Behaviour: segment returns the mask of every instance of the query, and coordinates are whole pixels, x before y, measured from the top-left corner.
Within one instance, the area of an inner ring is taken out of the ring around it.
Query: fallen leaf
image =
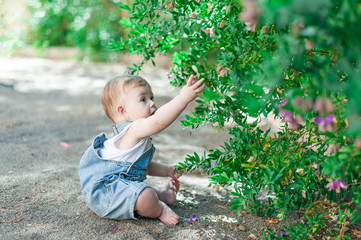
[[[247,230],[245,226],[243,225],[239,225],[238,228],[240,231],[244,231],[245,232]]]
[[[267,220],[269,223],[274,224],[278,223],[278,220],[267,219]]]
[[[228,206],[217,204],[214,205],[214,206],[228,210],[230,210]]]

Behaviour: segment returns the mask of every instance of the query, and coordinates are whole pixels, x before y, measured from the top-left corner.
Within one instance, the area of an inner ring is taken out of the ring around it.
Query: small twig
[[[5,212],[19,212],[16,210],[2,209],[0,209],[0,210],[0,211]]]
[[[346,230],[346,222],[347,222],[345,218],[344,221],[341,227],[340,234],[339,232],[338,238],[339,240],[343,239],[343,236]],[[344,213],[346,213],[347,210],[346,209]],[[341,212],[342,214],[342,211]]]
[[[55,184],[53,185],[60,188],[64,188],[65,187]]]

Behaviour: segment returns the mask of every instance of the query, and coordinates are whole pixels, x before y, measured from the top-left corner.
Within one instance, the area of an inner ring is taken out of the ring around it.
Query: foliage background
[[[295,236],[302,233],[312,235],[324,231],[325,223],[322,211],[315,215],[311,214],[320,206],[319,201],[338,202],[338,212],[334,213],[339,219],[340,228],[327,230],[328,235],[349,238],[345,233],[346,225],[360,220],[361,193],[360,180],[361,155],[360,136],[361,122],[360,115],[361,111],[360,50],[361,33],[359,29],[361,10],[360,2],[351,0],[289,1],[254,1],[180,0],[150,1],[136,1],[131,5],[120,5],[130,12],[130,17],[122,19],[120,23],[130,31],[128,36],[112,43],[111,48],[143,55],[144,61],[129,69],[134,73],[140,70],[145,61],[153,60],[157,54],[173,52],[173,66],[169,75],[171,84],[181,86],[191,74],[206,79],[207,87],[198,102],[198,106],[192,116],[188,116],[182,125],[196,128],[209,121],[217,128],[223,128],[228,121],[234,123],[228,130],[232,136],[221,148],[210,150],[202,156],[196,154],[188,156],[184,163],[179,163],[180,167],[189,170],[199,169],[209,174],[214,185],[233,186],[236,198],[231,207],[240,211],[244,208],[257,214],[274,216],[283,220],[291,211],[305,209],[310,216],[306,228],[298,227],[286,229]],[[282,118],[285,124],[275,136],[270,136],[268,131],[261,130],[258,125],[262,118],[271,114]],[[259,195],[265,189],[268,193],[266,201],[260,200]]]
[[[77,57],[79,60],[94,61],[115,61],[118,59],[116,54],[111,51],[107,47],[108,41],[119,39],[124,33],[118,22],[124,16],[121,10],[118,6],[120,0],[77,0],[73,1],[67,0],[25,0],[26,10],[21,9],[25,16],[18,16],[18,12],[4,3],[5,8],[15,11],[12,17],[7,16],[8,20],[2,21],[2,28],[8,28],[16,22],[22,26],[20,33],[18,25],[16,34],[4,33],[0,38],[5,45],[15,48],[30,45],[38,49],[45,49],[49,47],[72,47],[80,50]],[[9,13],[4,14],[9,15]]]

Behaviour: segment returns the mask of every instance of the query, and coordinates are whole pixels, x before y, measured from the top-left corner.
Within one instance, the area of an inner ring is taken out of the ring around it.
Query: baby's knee
[[[134,210],[140,215],[146,217],[156,218],[160,216],[162,212],[162,206],[155,191],[154,190],[150,188],[146,188],[140,193],[136,202]]]

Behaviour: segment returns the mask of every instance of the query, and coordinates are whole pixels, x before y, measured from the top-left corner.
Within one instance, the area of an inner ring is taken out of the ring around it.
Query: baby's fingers
[[[189,78],[187,82],[187,86],[192,86],[194,84],[195,80],[196,79],[194,75],[192,74]]]
[[[202,86],[201,85],[204,83],[205,79],[203,78],[198,81],[194,83],[193,87],[196,89],[200,87],[201,86],[202,88],[204,85]]]

